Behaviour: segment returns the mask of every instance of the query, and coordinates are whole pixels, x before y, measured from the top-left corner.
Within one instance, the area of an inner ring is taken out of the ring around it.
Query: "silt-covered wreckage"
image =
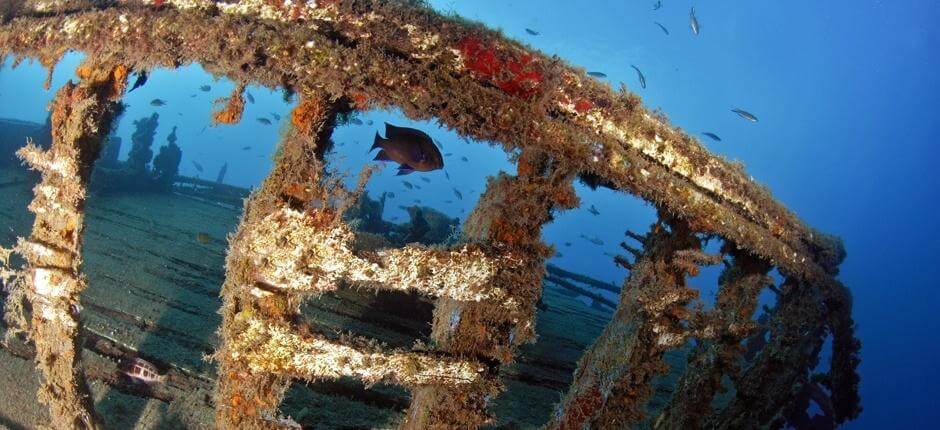
[[[500,367],[512,362],[517,348],[535,337],[535,310],[550,249],[539,237],[552,212],[579,206],[572,183],[578,178],[640,197],[657,208],[660,218],[644,233],[629,232],[617,263],[630,269],[613,320],[580,360],[572,385],[546,426],[559,429],[624,428],[647,422],[656,428],[749,428],[784,425],[802,407],[800,391],[810,383],[823,385],[831,403],[830,424],[838,425],[860,414],[857,367],[860,344],[853,334],[850,293],[835,277],[845,253],[839,240],[808,227],[735,164],[710,154],[697,141],[646,108],[625,88],[617,92],[557,58],[546,56],[482,26],[442,15],[414,2],[366,0],[3,0],[0,53],[17,59],[35,58],[51,69],[67,51],[86,53],[77,81],[59,89],[51,106],[52,145],[47,151],[29,144],[18,155],[42,176],[30,209],[36,216],[31,234],[3,253],[3,276],[10,289],[7,310],[30,309],[7,318],[29,332],[42,378],[41,399],[50,408],[53,428],[99,428],[79,363],[80,295],[86,284],[81,268],[84,200],[91,170],[133,72],[199,63],[209,72],[236,82],[236,90],[213,118],[218,123],[239,121],[245,84],[285,88],[299,95],[272,171],[246,201],[240,226],[230,240],[223,293],[221,344],[212,357],[219,365],[215,397],[216,425],[221,428],[274,428],[292,425],[276,415],[289,381],[344,377],[404,385],[412,394],[402,428],[475,428],[491,421],[488,403],[501,392]],[[397,108],[412,119],[432,119],[466,137],[497,143],[516,154],[517,173],[494,176],[463,227],[461,243],[445,248],[411,245],[394,249],[376,249],[365,233],[356,233],[341,217],[357,190],[346,190],[326,174],[324,156],[338,114],[375,108]],[[365,338],[324,336],[297,315],[302,300],[345,284],[372,289],[410,290],[435,298],[432,342],[409,349],[388,349]],[[645,416],[652,379],[667,372],[664,352],[695,343],[671,400],[657,417]],[[770,339],[752,363],[742,366],[743,340],[755,333],[758,295],[767,287],[779,294],[768,323]],[[686,281],[706,265],[724,264],[714,308],[694,306],[697,293]],[[823,342],[832,337],[831,368],[814,376]],[[704,237],[719,237],[724,244],[718,254],[705,253]],[[730,388],[733,393],[716,409],[714,397]],[[11,251],[24,258],[22,267],[10,267]],[[774,287],[771,269],[778,270],[785,282]]]

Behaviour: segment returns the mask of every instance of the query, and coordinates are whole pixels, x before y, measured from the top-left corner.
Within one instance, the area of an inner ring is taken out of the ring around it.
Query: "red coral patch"
[[[524,52],[516,58],[509,52],[500,52],[494,47],[483,43],[479,38],[472,36],[466,36],[458,44],[458,49],[464,59],[464,67],[495,85],[508,94],[516,97],[529,98],[536,94],[545,78],[534,56]]]

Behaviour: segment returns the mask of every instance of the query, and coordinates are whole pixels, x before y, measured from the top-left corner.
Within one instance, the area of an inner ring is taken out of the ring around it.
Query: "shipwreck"
[[[644,422],[656,428],[736,428],[781,427],[806,410],[805,387],[819,383],[831,404],[828,423],[835,426],[857,417],[861,410],[857,387],[860,344],[854,334],[851,294],[836,278],[845,251],[838,239],[807,226],[737,165],[716,156],[622,87],[618,92],[558,58],[549,57],[483,26],[440,14],[417,2],[385,0],[3,0],[0,5],[0,55],[37,59],[51,70],[67,51],[86,54],[75,81],[59,89],[51,106],[51,144],[47,150],[28,143],[17,155],[42,176],[29,209],[36,215],[31,234],[0,254],[8,323],[28,333],[42,378],[39,397],[49,407],[52,428],[98,429],[102,423],[91,401],[81,363],[81,295],[87,284],[82,268],[84,209],[90,175],[132,73],[195,63],[238,86],[212,120],[224,124],[240,121],[246,84],[285,89],[299,96],[272,172],[245,201],[242,218],[227,253],[219,347],[210,357],[219,365],[213,401],[218,428],[288,428],[295,424],[278,416],[278,407],[291,381],[347,377],[403,385],[412,393],[401,428],[476,428],[492,422],[491,401],[504,389],[499,372],[536,333],[535,313],[550,248],[539,235],[553,211],[579,206],[573,183],[578,178],[642,198],[657,208],[660,218],[645,232],[613,232],[627,254],[609,262],[629,268],[612,321],[580,360],[571,385],[546,427],[559,429],[628,428]],[[393,107],[414,119],[432,119],[464,136],[496,143],[517,154],[517,173],[494,176],[462,228],[462,241],[446,248],[414,245],[383,249],[350,227],[342,216],[356,195],[325,174],[324,154],[338,116],[356,110]],[[434,298],[432,343],[390,349],[363,337],[330,338],[298,316],[303,301],[343,285],[379,290],[411,291]],[[645,412],[652,379],[669,371],[662,355],[684,345],[694,345],[668,404],[654,417]],[[742,340],[756,334],[757,295],[771,287],[779,297],[765,324],[770,341],[744,366]],[[694,305],[698,295],[686,282],[705,265],[724,265],[715,305],[710,310]],[[833,347],[828,371],[814,373],[827,338]],[[720,253],[705,253],[705,237],[722,241]],[[768,274],[775,268],[785,280],[778,286]],[[721,392],[732,394],[716,408],[714,399]],[[11,253],[21,256],[22,265],[12,264]]]

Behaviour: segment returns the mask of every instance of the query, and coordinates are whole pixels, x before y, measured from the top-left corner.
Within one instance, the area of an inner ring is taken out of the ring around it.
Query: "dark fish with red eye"
[[[377,148],[381,149],[374,159],[380,161],[393,161],[400,164],[398,175],[406,175],[416,171],[426,172],[444,168],[443,158],[439,150],[428,135],[420,130],[403,127],[399,127],[386,123],[386,138],[381,137],[377,132],[370,151]]]

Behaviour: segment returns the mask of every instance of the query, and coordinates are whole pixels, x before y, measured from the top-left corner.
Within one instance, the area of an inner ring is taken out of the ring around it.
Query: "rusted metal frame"
[[[709,327],[715,332],[712,339],[698,339],[696,347],[688,359],[688,366],[677,384],[671,401],[656,422],[662,424],[656,428],[684,429],[701,428],[702,419],[710,415],[712,401],[721,388],[723,375],[736,376],[739,370],[739,361],[743,348],[740,342],[755,329],[752,317],[756,310],[759,296],[762,289],[773,282],[767,275],[770,265],[740,249],[730,251],[734,261],[725,267],[719,279],[720,286],[714,310],[704,314],[703,320],[695,323]],[[734,248],[728,244],[725,249]]]
[[[466,58],[453,46],[468,37],[482,38],[492,42],[494,55],[542,57],[477,28],[472,29],[397,3],[379,2],[369,6],[386,11],[400,11],[402,16],[383,15],[383,27],[409,17],[440,25],[433,55],[414,51],[414,37],[400,38],[393,44],[372,19],[357,23],[373,31],[371,39],[347,26],[345,5],[340,5],[332,22],[318,22],[320,31],[296,25],[242,22],[237,25],[258,40],[286,40],[307,41],[303,47],[297,42],[278,43],[276,48],[294,54],[286,57],[267,50],[273,46],[221,46],[199,43],[212,32],[212,25],[227,22],[224,17],[211,17],[194,13],[154,13],[139,9],[121,9],[94,13],[100,16],[82,16],[81,20],[107,31],[97,31],[105,44],[133,44],[146,52],[151,44],[156,45],[150,54],[130,53],[141,64],[175,65],[189,61],[200,61],[215,73],[226,74],[240,82],[253,81],[272,86],[285,83],[299,87],[320,87],[355,95],[364,105],[401,106],[407,115],[420,119],[434,115],[463,134],[501,142],[509,148],[539,146],[583,172],[594,172],[620,188],[656,201],[700,225],[706,231],[719,233],[804,277],[825,273],[816,263],[807,243],[816,243],[815,235],[740,172],[707,155],[695,142],[685,142],[683,135],[643,113],[636,99],[615,95],[605,86],[582,76],[580,72],[543,58],[538,61],[547,83],[562,85],[558,91],[544,87],[538,97],[523,98],[494,87],[492,80],[459,63]],[[366,70],[362,72],[374,79],[354,79],[338,71],[359,69],[377,56],[399,74],[386,76]],[[592,101],[593,110],[568,112],[557,98],[577,99],[576,94]],[[723,189],[746,189],[755,201],[729,203]],[[200,35],[181,34],[172,30],[187,19],[201,24]],[[76,37],[68,43],[93,52],[102,47],[102,41]],[[697,181],[689,178],[690,170],[702,170],[704,177],[719,170],[724,180]],[[594,151],[590,142],[601,143],[604,161],[591,163]],[[472,115],[460,107],[469,103],[492,115]],[[650,177],[660,184],[667,178],[674,189],[643,185]],[[635,136],[622,133],[626,124],[644,131]],[[650,154],[653,147],[673,148],[669,154]],[[649,139],[639,145],[626,145],[622,139]],[[63,43],[53,35],[44,35],[44,43]],[[252,66],[259,52],[264,59],[263,66]],[[429,61],[441,67],[436,73],[428,72]],[[316,56],[328,59],[329,67],[318,64]],[[700,215],[713,215],[716,207],[723,214],[717,219]],[[231,62],[232,58],[245,58],[246,63]],[[355,46],[341,45],[355,39]],[[607,113],[618,119],[610,122]],[[727,187],[709,186],[720,183]]]
[[[820,289],[827,312],[827,325],[832,336],[832,354],[830,368],[825,382],[831,393],[835,423],[840,424],[858,417],[862,410],[858,386],[860,382],[860,376],[857,369],[860,362],[861,341],[855,336],[855,324],[852,318],[852,297],[849,289],[836,280],[831,280],[832,285]]]
[[[772,200],[768,192],[750,179],[734,164],[711,156],[703,146],[689,136],[642,109],[635,109],[637,100],[619,97],[605,84],[588,77],[583,70],[570,67],[498,34],[440,14],[405,1],[323,1],[312,3],[299,2],[288,6],[261,0],[243,0],[234,3],[211,0],[122,0],[121,4],[142,5],[166,5],[185,10],[203,10],[293,24],[323,27],[349,40],[367,44],[426,63],[434,63],[453,67],[457,72],[475,74],[477,79],[515,96],[536,99],[552,108],[572,114],[569,119],[579,127],[614,139],[620,147],[638,150],[700,187],[737,206],[742,212],[780,236],[798,233],[809,243],[815,242],[811,232],[791,213]],[[448,63],[451,51],[458,51],[458,60],[463,60],[462,66]]]
[[[683,322],[690,318],[686,307],[698,294],[686,284],[686,276],[698,274],[698,264],[715,264],[717,256],[703,254],[701,241],[687,223],[664,215],[668,228],[659,223],[655,224],[644,238],[642,254],[635,261],[622,290],[619,306],[605,330],[582,357],[578,365],[571,388],[547,427],[553,429],[610,428],[624,428],[634,425],[644,418],[644,406],[651,392],[650,382],[655,376],[666,372],[668,368],[662,358],[664,352],[684,344],[692,334]]]
[[[101,427],[79,362],[81,353],[81,329],[79,296],[88,284],[81,270],[82,262],[81,248],[84,229],[84,207],[90,173],[101,149],[103,137],[110,131],[112,121],[121,108],[119,101],[124,92],[127,68],[121,65],[87,62],[76,71],[81,80],[76,84],[69,82],[59,90],[50,106],[52,139],[51,148],[44,150],[30,143],[16,153],[32,168],[41,173],[41,181],[34,189],[35,196],[28,208],[36,215],[30,237],[18,241],[15,250],[25,261],[25,267],[18,273],[15,288],[23,291],[31,306],[30,337],[35,344],[37,364],[42,376],[38,399],[50,407],[51,427],[63,429],[92,429]]]
[[[534,339],[536,303],[541,294],[544,261],[550,254],[550,248],[540,240],[541,227],[550,220],[552,210],[576,207],[577,199],[572,186],[573,175],[542,151],[526,151],[519,157],[517,177],[502,174],[490,179],[480,201],[463,226],[463,239],[479,243],[499,253],[516,257],[513,265],[503,264],[492,280],[492,286],[508,293],[501,301],[466,302],[443,297],[436,301],[431,339],[435,348],[450,355],[471,358],[488,365],[489,375],[497,375],[501,365],[511,363],[517,347]],[[402,427],[408,429],[439,428],[475,428],[489,421],[488,404],[502,390],[496,384],[471,388],[438,386],[419,388],[413,392],[413,400]]]
[[[246,429],[271,427],[278,407],[290,381],[290,376],[264,371],[255,371],[233,346],[245,343],[239,336],[248,329],[251,320],[260,319],[269,324],[289,327],[296,322],[302,297],[296,294],[268,291],[260,287],[255,271],[255,256],[250,252],[233,252],[226,257],[226,278],[222,288],[223,305],[221,312],[223,320],[220,332],[221,344],[214,357],[220,364],[216,393],[216,421],[219,428]],[[323,169],[322,156],[333,129],[336,115],[342,106],[322,93],[307,93],[292,113],[292,127],[279,146],[279,155],[271,172],[246,201],[244,212],[239,227],[230,240],[231,248],[237,249],[246,236],[270,214],[284,207],[296,206],[301,208],[314,198],[323,198],[322,181]]]
[[[783,424],[781,414],[791,403],[795,402],[800,392],[809,380],[810,373],[816,366],[826,333],[825,309],[819,289],[799,283],[791,278],[787,280],[781,288],[782,292],[770,320],[770,341],[763,349],[755,361],[740,375],[732,377],[735,388],[735,396],[725,408],[705,420],[704,427],[726,429],[749,428],[760,428],[773,424],[778,427]]]

